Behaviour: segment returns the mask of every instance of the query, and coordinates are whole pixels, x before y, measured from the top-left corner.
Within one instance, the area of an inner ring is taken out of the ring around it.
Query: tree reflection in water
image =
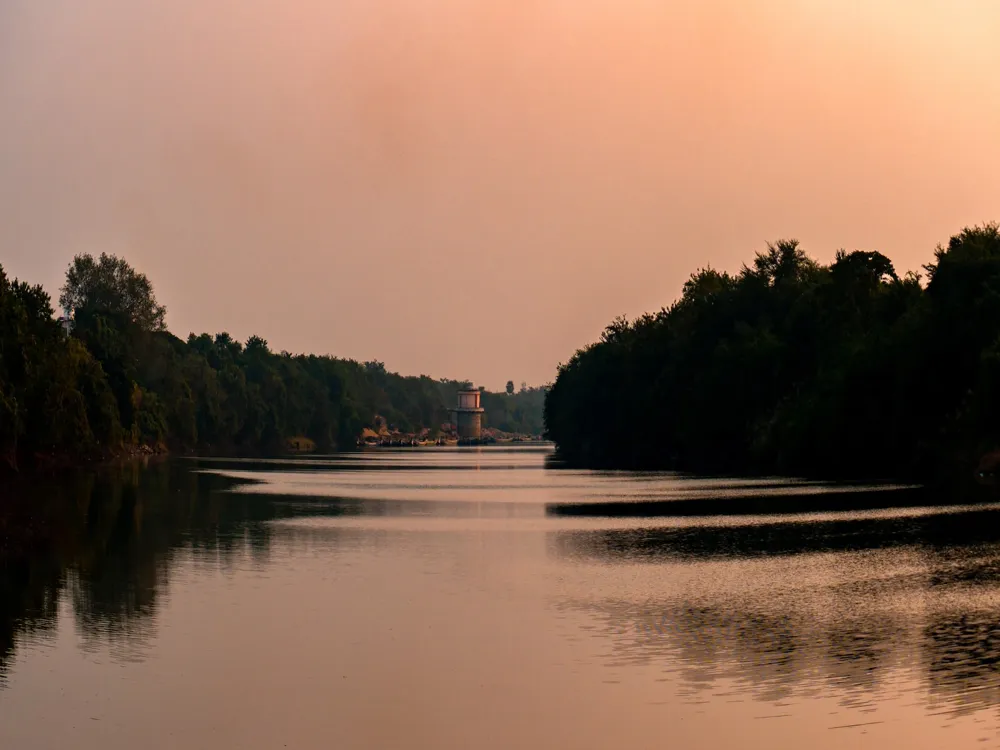
[[[608,665],[658,666],[677,675],[693,688],[730,678],[762,700],[777,701],[818,693],[837,696],[845,704],[863,708],[900,691],[925,691],[948,712],[961,715],[1000,704],[1000,546],[996,543],[999,514],[995,509],[919,517],[760,523],[749,525],[699,525],[677,528],[638,528],[550,532],[547,546],[552,556],[611,569],[624,566],[647,568],[655,593],[648,599],[571,596],[556,606],[597,616],[600,631],[611,640]],[[684,568],[690,569],[684,583],[669,582]]]
[[[169,582],[172,558],[181,550],[193,551],[209,564],[225,569],[246,552],[254,560],[265,561],[270,547],[270,530],[266,522],[280,512],[280,507],[257,497],[223,492],[233,483],[217,476],[193,472],[187,462],[173,461],[143,466],[136,464],[56,479],[37,479],[13,488],[3,504],[7,534],[0,552],[0,682],[20,638],[54,632],[61,598],[68,600],[85,650],[107,644],[116,659],[137,659],[154,634],[158,602]]]
[[[1000,551],[996,510],[980,510],[909,517],[840,513],[835,520],[688,519],[681,525],[648,521],[562,528],[558,512],[548,516],[556,530],[532,532],[544,536],[549,561],[556,561],[560,575],[581,575],[581,590],[561,589],[554,605],[595,619],[609,646],[603,658],[611,665],[652,667],[676,673],[693,689],[732,680],[759,699],[775,701],[819,693],[863,709],[889,696],[918,690],[956,714],[1000,705]],[[0,685],[19,644],[54,638],[58,618],[71,618],[84,650],[107,649],[116,660],[140,660],[155,637],[159,613],[177,571],[229,572],[247,566],[263,568],[284,542],[311,544],[311,535],[336,533],[338,542],[390,550],[405,532],[374,528],[275,526],[269,521],[306,516],[346,514],[418,518],[447,512],[450,521],[479,515],[477,504],[332,498],[315,498],[227,492],[234,480],[192,470],[198,466],[177,459],[144,467],[130,466],[15,487],[0,511]],[[617,586],[621,572],[640,571],[649,587],[637,593]],[[407,548],[439,558],[438,537],[425,534]],[[606,579],[586,582],[591,572]]]

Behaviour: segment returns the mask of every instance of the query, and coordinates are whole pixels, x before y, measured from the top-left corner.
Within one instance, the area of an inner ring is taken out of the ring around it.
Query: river
[[[996,747],[1000,745],[1000,517],[994,504],[969,505],[909,488],[836,487],[787,480],[699,478],[668,474],[594,473],[553,468],[548,447],[404,450],[275,460],[178,459],[40,483],[30,499],[44,525],[43,540],[3,558],[0,569],[0,748],[99,750],[174,748],[689,748]]]

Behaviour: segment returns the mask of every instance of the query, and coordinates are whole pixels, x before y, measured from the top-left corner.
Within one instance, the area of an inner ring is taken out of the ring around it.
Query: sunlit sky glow
[[[1000,5],[992,0],[707,0],[702,2],[543,0],[485,3],[462,0],[178,0],[141,3],[128,0],[2,0],[0,15],[0,261],[9,273],[56,290],[73,253],[107,251],[123,254],[152,278],[174,333],[229,331],[240,338],[259,333],[275,348],[384,360],[391,370],[472,379],[489,386],[552,380],[557,363],[594,338],[609,319],[669,305],[690,272],[704,264],[735,271],[769,240],[797,236],[811,254],[828,261],[837,248],[881,250],[906,271],[928,261],[935,245],[965,225],[1000,218]]]

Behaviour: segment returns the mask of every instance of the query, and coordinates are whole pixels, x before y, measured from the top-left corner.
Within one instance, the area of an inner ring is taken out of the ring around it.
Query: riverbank
[[[21,456],[15,462],[7,461],[0,465],[0,477],[33,476],[78,470],[93,469],[157,457],[164,457],[172,454],[165,445],[153,445],[124,446],[111,450],[103,450],[80,453],[66,452],[36,452],[28,456]]]
[[[120,257],[77,256],[68,270],[60,306],[69,313],[56,321],[49,295],[39,287],[7,278],[0,266],[0,351],[18,353],[17,357],[0,358],[0,461],[12,468],[36,466],[45,470],[106,460],[121,444],[168,445],[172,453],[205,449],[244,453],[322,450],[355,446],[358,435],[377,421],[404,434],[437,429],[448,422],[459,391],[470,386],[468,381],[406,376],[388,371],[382,362],[273,351],[259,335],[238,342],[229,334],[174,336],[166,328],[163,308],[156,301],[151,281]],[[545,388],[522,388],[514,393],[512,382],[506,392],[479,391],[492,426],[510,432],[541,433]],[[120,293],[121,289],[141,290],[137,299]]]

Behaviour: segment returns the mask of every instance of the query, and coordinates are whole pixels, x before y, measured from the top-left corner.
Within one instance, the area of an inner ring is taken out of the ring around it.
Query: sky
[[[1000,7],[994,0],[628,0],[168,0],[0,0],[0,261],[9,275],[44,285],[54,298],[75,253],[119,253],[150,277],[174,334],[227,331],[241,339],[260,334],[275,349],[381,360],[393,371],[465,379],[499,390],[508,379],[537,385],[554,379],[557,365],[597,337],[610,319],[669,306],[692,271],[706,266],[735,271],[771,240],[797,237],[810,255],[829,262],[838,248],[882,251],[902,270],[917,269],[962,226],[1000,219]]]

